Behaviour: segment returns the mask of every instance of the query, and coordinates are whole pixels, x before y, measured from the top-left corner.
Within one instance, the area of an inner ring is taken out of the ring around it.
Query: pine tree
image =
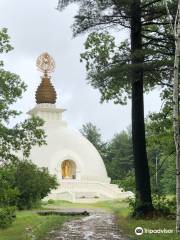
[[[172,76],[172,53],[174,49],[172,38],[167,29],[168,21],[166,21],[166,10],[163,5],[161,0],[94,0],[59,0],[59,9],[61,10],[69,4],[74,2],[79,4],[79,11],[75,18],[73,29],[74,36],[89,31],[102,31],[110,29],[118,29],[125,28],[130,31],[130,42],[126,42],[122,43],[114,55],[114,44],[112,38],[105,34],[92,33],[85,45],[86,50],[91,48],[91,51],[85,53],[82,57],[87,63],[86,67],[89,72],[88,77],[92,86],[99,89],[102,96],[101,100],[113,100],[117,103],[125,103],[128,96],[132,96],[132,132],[136,187],[136,206],[135,213],[148,214],[153,208],[151,194],[149,171],[146,149],[144,117],[144,109],[143,90],[149,90],[159,84],[166,87],[171,85],[171,78],[166,76]],[[173,10],[176,1],[170,5]],[[167,49],[165,54],[165,45]],[[169,43],[170,47],[167,47]]]

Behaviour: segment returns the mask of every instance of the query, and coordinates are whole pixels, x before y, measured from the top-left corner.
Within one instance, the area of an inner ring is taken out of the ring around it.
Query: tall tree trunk
[[[180,0],[179,0],[178,5],[177,17],[177,21],[175,25],[175,43],[176,49],[175,53],[174,72],[173,94],[173,120],[174,134],[174,138],[176,149],[176,232],[180,234],[180,125],[179,106],[179,78],[180,50]]]
[[[141,14],[141,10],[140,6],[141,4],[141,0],[133,0],[131,11],[131,42],[132,64],[132,129],[133,147],[134,161],[135,169],[136,191],[136,203],[135,214],[146,214],[153,210],[151,195],[150,179],[148,163],[147,159],[146,146],[145,135],[144,112],[143,87],[143,72],[142,63],[144,62],[144,58],[142,52],[142,35]]]

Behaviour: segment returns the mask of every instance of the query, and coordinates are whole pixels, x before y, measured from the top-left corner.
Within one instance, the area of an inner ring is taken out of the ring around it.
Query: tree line
[[[175,149],[173,140],[172,135],[172,118],[168,123],[163,121],[163,116],[159,116],[161,113],[152,113],[147,118],[146,125],[147,152],[149,163],[152,194],[161,195],[175,195],[175,182],[176,182],[174,173],[176,168],[175,165]],[[108,175],[111,179],[111,182],[117,184],[121,187],[123,187],[125,191],[133,191],[135,194],[135,177],[133,155],[132,134],[130,128],[114,135],[111,140],[107,141],[103,140],[102,136],[98,127],[91,123],[85,123],[80,130],[80,131],[96,148],[100,154],[103,160],[107,170]]]

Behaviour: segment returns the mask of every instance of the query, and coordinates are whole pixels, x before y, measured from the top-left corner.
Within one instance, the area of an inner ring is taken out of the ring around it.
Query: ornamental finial
[[[45,76],[47,76],[49,72],[50,73],[53,72],[55,68],[55,62],[53,58],[46,52],[42,54],[37,58],[36,65],[39,71],[43,72]]]
[[[43,72],[45,74],[42,76],[42,80],[40,84],[37,89],[36,94],[36,100],[37,104],[46,103],[55,104],[56,100],[56,92],[50,80],[51,78],[48,74],[54,71],[55,67],[55,63],[53,58],[47,53],[43,53],[37,58],[36,65],[39,71]]]

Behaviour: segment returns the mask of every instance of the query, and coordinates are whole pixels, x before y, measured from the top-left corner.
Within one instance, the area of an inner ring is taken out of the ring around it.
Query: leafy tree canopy
[[[106,155],[106,147],[107,147],[105,142],[102,141],[102,137],[100,131],[95,125],[90,122],[85,124],[84,124],[80,130],[80,131],[84,137],[86,137],[96,148],[99,152],[102,158],[104,159]]]
[[[131,136],[128,132],[124,131],[123,131],[118,134],[115,135],[111,140],[108,145],[107,154],[107,156],[105,160],[106,163],[109,176],[114,180],[124,179],[128,174],[129,172],[133,171],[133,162],[132,143]]]
[[[74,36],[89,31],[95,31],[90,33],[85,43],[85,52],[81,54],[81,61],[85,61],[88,74],[88,82],[95,88],[99,89],[101,96],[101,101],[106,101],[113,100],[115,103],[126,104],[127,100],[131,95],[131,69],[143,69],[144,75],[144,87],[145,91],[149,91],[158,85],[165,89],[170,86],[173,72],[174,41],[167,19],[167,15],[165,7],[161,0],[145,0],[141,1],[142,29],[143,49],[132,53],[135,55],[141,55],[144,60],[142,64],[131,64],[132,54],[130,48],[130,42],[127,40],[121,43],[116,43],[114,37],[107,30],[113,28],[118,31],[122,29],[122,27],[129,29],[130,27],[131,15],[131,8],[134,1],[132,0],[98,0],[94,1],[70,0],[59,0],[59,9],[61,10],[71,3],[77,3],[79,6],[79,11],[75,17],[75,21],[73,25],[73,30]],[[173,17],[176,10],[177,1],[169,1],[169,7]]]
[[[9,127],[9,123],[11,119],[16,117],[21,113],[16,110],[12,109],[12,104],[16,102],[20,98],[21,98],[23,93],[26,89],[25,83],[21,80],[19,76],[4,69],[4,64],[2,60],[0,62],[0,162],[5,163],[18,160],[17,155],[17,151],[22,151],[24,159],[27,159],[30,153],[32,146],[45,144],[45,134],[41,127],[43,126],[43,122],[40,118],[34,117],[28,119],[21,123],[16,124],[14,127]],[[3,28],[0,31],[0,54],[8,53],[8,52],[13,49],[10,43],[10,39],[7,33],[7,29]]]
[[[132,141],[130,131],[123,131],[120,133],[115,135],[110,141],[106,142],[102,140],[102,137],[100,131],[96,126],[91,123],[88,123],[83,125],[81,130],[80,131],[96,148],[99,152],[103,159],[107,169],[108,175],[113,180],[117,180],[125,178],[129,172],[133,171],[133,162],[132,145]]]

